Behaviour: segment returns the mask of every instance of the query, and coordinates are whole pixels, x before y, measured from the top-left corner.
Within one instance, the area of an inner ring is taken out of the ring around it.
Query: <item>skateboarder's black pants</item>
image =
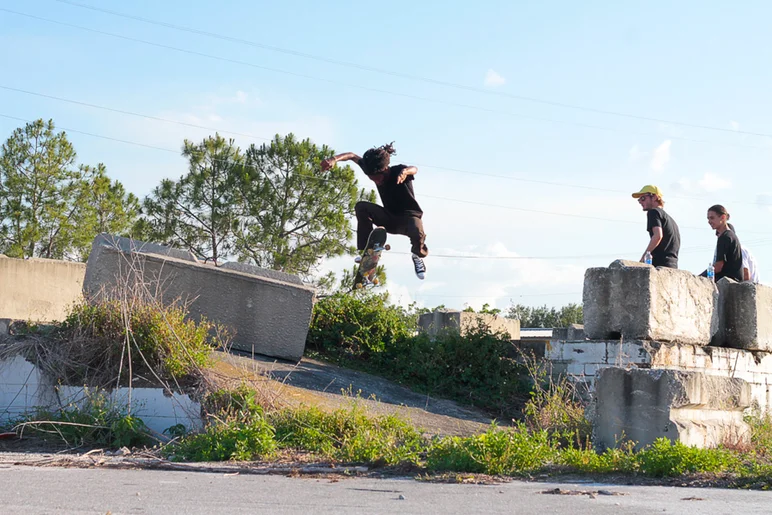
[[[357,249],[361,251],[366,247],[369,235],[375,226],[382,226],[386,229],[387,233],[404,235],[409,237],[412,245],[411,251],[422,258],[428,255],[428,249],[424,243],[425,235],[421,218],[409,215],[398,216],[391,213],[381,206],[373,203],[365,202],[358,202],[355,207],[355,211],[358,223],[357,230]]]

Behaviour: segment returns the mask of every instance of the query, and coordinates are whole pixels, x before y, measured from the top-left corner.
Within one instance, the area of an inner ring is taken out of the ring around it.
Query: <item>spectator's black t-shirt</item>
[[[421,218],[423,212],[416,200],[413,187],[414,176],[409,174],[403,183],[397,185],[397,179],[404,169],[409,167],[405,165],[390,166],[387,172],[387,177],[385,181],[377,186],[384,208],[392,214],[399,216],[409,215]]]
[[[647,230],[650,236],[653,234],[653,227],[662,227],[663,234],[663,238],[659,244],[652,252],[652,265],[678,269],[678,255],[680,248],[680,232],[678,226],[673,218],[668,215],[662,208],[655,208],[647,211]]]
[[[724,233],[719,236],[717,241],[715,261],[717,262],[721,261],[724,263],[721,272],[715,272],[715,280],[717,281],[723,277],[727,277],[735,280],[739,282],[743,280],[742,251],[741,244],[734,231],[727,229]]]

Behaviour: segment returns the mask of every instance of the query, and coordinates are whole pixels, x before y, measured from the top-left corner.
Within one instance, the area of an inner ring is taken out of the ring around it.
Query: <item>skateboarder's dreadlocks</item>
[[[422,258],[428,255],[422,221],[423,212],[415,199],[413,184],[414,177],[418,170],[415,166],[398,165],[390,166],[390,156],[396,154],[393,142],[382,146],[371,148],[361,157],[351,152],[343,153],[322,161],[322,170],[329,170],[339,161],[354,161],[376,185],[384,207],[368,202],[358,202],[355,207],[358,224],[357,229],[357,249],[363,251],[374,225],[384,227],[388,233],[405,235],[409,237],[411,242],[412,258],[416,275],[424,280],[426,268]]]
[[[394,142],[378,147],[373,147],[365,152],[362,158],[365,166],[363,168],[366,174],[370,175],[374,172],[379,172],[388,168],[390,164],[390,156],[396,154],[393,144]]]

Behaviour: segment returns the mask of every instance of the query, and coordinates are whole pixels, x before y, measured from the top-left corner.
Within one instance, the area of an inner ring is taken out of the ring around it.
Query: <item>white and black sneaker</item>
[[[425,276],[426,271],[426,267],[422,258],[412,253],[412,258],[416,275],[419,279],[423,280]]]
[[[354,262],[358,264],[360,263],[362,259],[361,255],[357,256],[356,256],[354,261],[356,261]]]

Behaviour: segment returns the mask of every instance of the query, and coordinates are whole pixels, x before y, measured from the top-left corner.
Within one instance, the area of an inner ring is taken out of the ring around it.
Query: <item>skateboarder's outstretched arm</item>
[[[336,163],[340,161],[346,161],[350,160],[361,166],[361,162],[362,158],[356,154],[352,152],[345,152],[347,153],[342,153],[330,158],[323,160],[321,164],[322,170],[325,171],[330,169],[335,166]]]
[[[407,166],[403,168],[400,174],[397,178],[397,184],[400,184],[406,180],[408,176],[415,175],[418,171],[417,166]]]

